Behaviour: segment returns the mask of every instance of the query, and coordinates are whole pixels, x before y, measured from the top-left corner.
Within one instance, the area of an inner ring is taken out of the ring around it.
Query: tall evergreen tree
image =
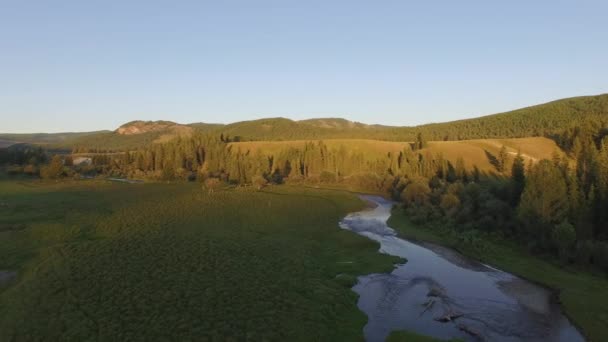
[[[521,218],[526,224],[529,233],[538,234],[544,244],[548,243],[551,232],[554,226],[563,222],[568,218],[569,209],[567,185],[561,172],[554,164],[546,160],[542,160],[533,166],[527,176],[526,183],[521,199],[519,207],[519,214]]]
[[[513,193],[512,202],[515,206],[518,202],[525,186],[525,162],[520,152],[519,151],[513,162],[511,170],[511,177],[513,184]]]
[[[507,168],[507,166],[509,162],[509,154],[507,150],[506,146],[503,145],[499,152],[498,157],[497,170],[500,172],[505,172]]]

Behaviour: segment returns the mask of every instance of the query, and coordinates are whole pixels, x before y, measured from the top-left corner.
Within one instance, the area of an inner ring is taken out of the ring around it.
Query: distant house
[[[78,157],[73,159],[73,165],[77,166],[90,165],[92,164],[92,158],[88,157]]]

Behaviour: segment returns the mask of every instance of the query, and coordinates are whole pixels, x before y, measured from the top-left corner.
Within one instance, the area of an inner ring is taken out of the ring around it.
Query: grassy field
[[[351,152],[362,152],[366,155],[371,156],[375,156],[379,154],[385,154],[388,152],[399,153],[410,144],[406,142],[396,142],[375,140],[359,139],[328,139],[322,141],[331,149],[337,149],[344,147]],[[292,140],[290,141],[258,141],[231,143],[234,149],[239,149],[242,151],[250,151],[254,152],[258,150],[266,154],[276,154],[289,148],[303,148],[305,144],[312,140]]]
[[[537,161],[541,159],[551,159],[552,155],[554,151],[560,151],[560,149],[554,141],[550,139],[541,137],[534,137],[530,138],[496,139],[482,139],[458,141],[453,141],[429,142],[428,148],[423,150],[427,150],[433,154],[442,153],[444,157],[454,164],[459,157],[463,158],[466,167],[471,168],[476,165],[480,170],[488,172],[496,170],[490,161],[490,156],[497,157],[502,146],[505,146],[512,160],[517,154],[519,150],[527,164],[530,160]]]
[[[338,220],[348,212],[360,209],[365,204],[347,192],[287,187],[274,187],[258,192],[244,187],[208,193],[195,184],[118,184],[101,181],[76,181],[57,183],[0,180],[0,271],[17,271],[18,277],[0,289],[0,340],[246,340],[361,340],[366,317],[356,306],[356,294],[350,290],[357,275],[390,270],[397,259],[377,253],[378,245],[368,239],[338,228]]]
[[[505,146],[512,158],[520,151],[526,162],[530,160],[550,159],[553,152],[560,149],[553,140],[541,137],[531,138],[495,139],[485,139],[454,141],[439,141],[429,142],[427,148],[423,149],[421,153],[429,152],[433,155],[440,153],[454,164],[459,157],[463,158],[468,169],[476,166],[482,171],[488,172],[495,171],[495,167],[491,163],[491,157],[497,157],[501,147]],[[380,155],[385,155],[389,152],[398,153],[408,146],[409,142],[397,142],[360,139],[328,139],[323,141],[329,148],[337,150],[343,147],[352,152],[360,152],[373,159]],[[301,148],[310,140],[295,140],[291,141],[259,141],[231,143],[234,148],[243,151],[250,151],[254,152],[259,150],[263,153],[268,155],[277,154],[289,148]]]
[[[479,259],[483,262],[557,290],[565,312],[576,325],[581,328],[585,336],[592,341],[608,341],[608,279],[603,275],[599,275],[567,269],[560,265],[543,260],[537,256],[533,256],[519,246],[505,242],[485,241],[486,245],[482,252],[478,249],[472,250],[458,243],[453,234],[446,232],[436,231],[417,226],[409,222],[403,210],[394,209],[388,224],[396,230],[402,237],[422,241],[427,241],[449,246],[457,249],[464,254]]]

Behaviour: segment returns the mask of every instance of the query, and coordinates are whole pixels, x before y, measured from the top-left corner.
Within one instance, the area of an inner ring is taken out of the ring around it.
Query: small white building
[[[76,166],[80,166],[91,165],[92,163],[92,158],[88,157],[78,157],[73,159],[73,165]]]

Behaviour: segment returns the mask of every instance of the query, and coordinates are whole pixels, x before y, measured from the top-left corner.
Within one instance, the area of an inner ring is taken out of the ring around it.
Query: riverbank
[[[494,241],[483,240],[483,248],[477,248],[473,245],[463,245],[453,235],[415,225],[409,221],[404,211],[399,209],[393,209],[388,225],[396,231],[400,237],[423,242],[430,242],[456,249],[463,254],[506,271],[556,290],[565,313],[590,341],[608,341],[608,285],[608,280],[604,277],[598,276],[583,272],[576,272],[568,270],[532,255],[523,249]]]
[[[391,215],[394,203],[377,196],[361,195],[361,199],[377,203],[376,208],[351,213],[340,223],[341,227],[380,243],[380,253],[408,259],[407,264],[399,264],[389,273],[375,273],[360,277],[353,289],[360,296],[357,305],[369,318],[363,330],[367,342],[384,342],[388,338],[410,340],[417,339],[401,331],[409,331],[439,339],[481,340],[510,342],[519,340],[534,341],[585,342],[584,338],[563,314],[551,291],[543,287],[492,267],[487,266],[452,250],[433,243],[418,243],[398,237],[396,232],[386,224]]]
[[[457,339],[453,339],[446,341],[444,341],[423,335],[420,335],[413,332],[405,331],[395,331],[387,338],[386,342],[464,342],[463,340]]]

